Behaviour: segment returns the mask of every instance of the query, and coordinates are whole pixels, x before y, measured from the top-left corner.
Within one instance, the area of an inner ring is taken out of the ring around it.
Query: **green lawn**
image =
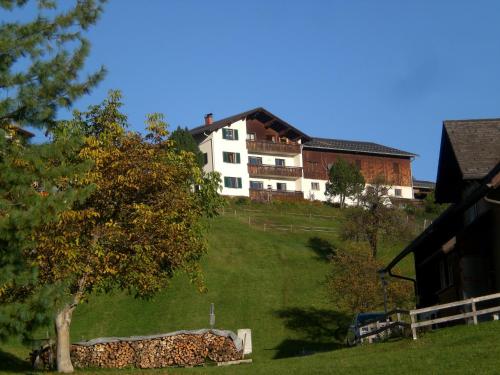
[[[380,353],[393,347],[419,348],[420,342],[413,344],[409,342],[379,345],[375,348],[342,349],[346,325],[351,317],[339,312],[328,300],[324,285],[325,277],[330,269],[324,249],[317,244],[328,242],[334,247],[342,246],[338,231],[343,215],[340,210],[318,205],[232,205],[226,208],[225,214],[211,221],[208,238],[209,250],[202,263],[208,292],[200,295],[182,274],[175,277],[167,291],[148,301],[138,300],[122,294],[93,296],[87,304],[79,306],[74,315],[71,334],[74,341],[106,336],[144,335],[184,329],[207,328],[210,303],[215,303],[217,328],[236,330],[240,328],[252,328],[254,365],[233,367],[229,370],[216,369],[223,372],[274,373],[295,370],[309,373],[311,371],[325,372],[338,366],[354,370],[369,364],[368,358],[376,359]],[[26,363],[22,361],[29,350],[16,343],[1,346],[0,368],[26,370]],[[315,226],[331,228],[334,232],[317,232],[287,231],[264,229],[263,223],[272,224],[284,223],[294,226]],[[383,243],[380,255],[382,259],[388,260],[401,250],[404,243]],[[405,273],[412,272],[411,259],[402,265]],[[329,217],[293,215],[305,212]],[[319,352],[327,352],[322,354],[308,355]]]

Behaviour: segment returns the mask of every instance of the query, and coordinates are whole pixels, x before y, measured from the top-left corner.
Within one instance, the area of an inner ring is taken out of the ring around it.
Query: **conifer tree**
[[[178,127],[177,129],[172,132],[169,139],[174,141],[174,147],[179,151],[181,150],[193,153],[200,167],[203,167],[204,162],[203,155],[200,150],[197,143],[187,128]]]

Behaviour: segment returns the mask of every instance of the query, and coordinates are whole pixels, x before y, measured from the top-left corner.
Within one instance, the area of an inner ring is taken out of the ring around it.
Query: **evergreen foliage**
[[[175,149],[179,151],[185,151],[190,152],[194,154],[199,166],[203,168],[204,162],[203,155],[200,150],[197,143],[187,128],[178,127],[175,131],[172,132],[169,139],[173,141]]]
[[[339,196],[340,206],[342,209],[345,205],[345,199],[349,198],[353,199],[361,194],[365,185],[365,181],[359,169],[356,165],[350,163],[341,158],[340,158],[330,167],[329,174],[329,180],[326,184],[326,189],[325,194],[329,199],[333,199],[334,197]]]
[[[37,16],[29,22],[5,22],[0,25],[0,90],[1,94],[0,105],[0,127],[4,128],[14,123],[48,129],[54,127],[58,108],[69,108],[76,99],[87,93],[104,77],[104,67],[82,79],[79,75],[90,49],[89,43],[83,34],[96,22],[102,11],[103,0],[78,0],[69,10],[58,12],[57,2],[52,0],[37,0]],[[29,5],[30,0],[0,0],[0,8],[10,11]]]

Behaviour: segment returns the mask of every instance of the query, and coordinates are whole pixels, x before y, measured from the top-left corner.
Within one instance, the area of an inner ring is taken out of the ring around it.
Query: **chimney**
[[[205,125],[211,125],[213,121],[213,114],[211,113],[207,113],[209,114],[206,114],[204,118],[205,120]]]

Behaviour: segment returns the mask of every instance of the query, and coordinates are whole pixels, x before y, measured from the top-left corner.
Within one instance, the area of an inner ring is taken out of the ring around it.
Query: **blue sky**
[[[88,69],[103,65],[109,70],[107,77],[91,95],[77,103],[80,108],[102,100],[109,89],[121,89],[124,95],[125,110],[134,129],[142,130],[146,113],[163,112],[172,127],[201,125],[204,113],[213,112],[215,120],[261,105],[312,136],[371,141],[419,154],[413,165],[415,178],[435,179],[442,125],[444,119],[500,117],[500,1],[352,0],[299,1],[287,0],[220,1],[184,0],[110,0],[99,23],[88,35],[93,45]]]

